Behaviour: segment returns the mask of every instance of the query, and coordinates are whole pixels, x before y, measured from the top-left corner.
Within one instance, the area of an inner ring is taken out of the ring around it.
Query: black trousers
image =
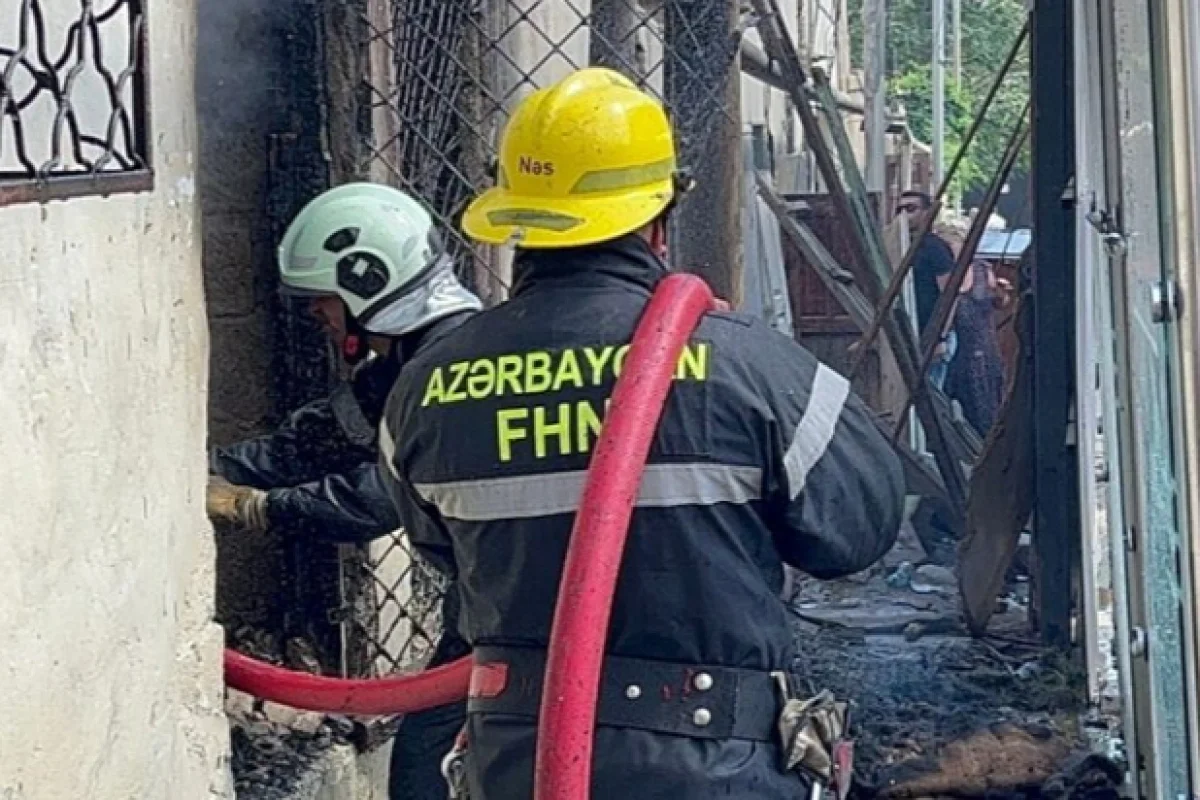
[[[389,773],[389,800],[446,800],[450,791],[441,773],[441,762],[453,746],[466,721],[466,700],[455,704],[405,716],[394,738]],[[432,668],[452,662],[469,654],[472,648],[457,633],[457,598],[452,586],[443,607],[444,630],[428,666]]]
[[[597,800],[803,800],[808,797],[809,783],[796,772],[782,772],[780,749],[773,743],[738,740],[701,740],[637,730],[599,726],[596,731],[591,796]],[[468,793],[473,800],[529,800],[533,793],[536,727],[526,721],[505,716],[471,713],[468,725],[469,748],[466,760]]]

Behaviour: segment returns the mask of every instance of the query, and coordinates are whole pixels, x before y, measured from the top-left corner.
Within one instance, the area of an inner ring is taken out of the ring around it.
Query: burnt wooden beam
[[[963,612],[969,629],[975,636],[984,635],[1018,546],[1020,535],[1033,509],[1035,489],[1033,417],[1032,320],[1031,303],[1020,301],[1016,323],[1020,345],[1015,374],[996,424],[988,436],[984,452],[971,476],[967,516],[967,536],[959,549],[958,570]]]
[[[717,295],[737,306],[741,304],[743,257],[741,218],[742,187],[741,88],[739,35],[740,7],[737,0],[710,0],[704,3],[669,3],[664,10],[665,41],[673,56],[666,61],[663,90],[672,112],[672,121],[679,145],[679,163],[700,178],[693,189],[682,195],[671,219],[671,259],[683,269],[703,277]]]

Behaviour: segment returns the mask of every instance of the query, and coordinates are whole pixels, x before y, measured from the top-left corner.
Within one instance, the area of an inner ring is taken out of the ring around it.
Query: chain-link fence
[[[461,277],[490,304],[505,298],[511,282],[511,259],[505,250],[476,246],[460,234],[458,222],[469,200],[492,181],[499,133],[514,105],[531,92],[591,63],[620,69],[665,103],[676,127],[681,167],[708,172],[707,188],[690,194],[676,213],[675,240],[700,252],[736,258],[741,130],[737,71],[742,7],[731,0],[366,0],[364,66],[366,107],[358,106],[362,162],[355,172],[414,193],[432,209],[458,260]],[[349,568],[367,583],[372,613],[352,613],[350,639],[367,645],[376,672],[418,668],[440,632],[438,578],[416,562],[402,533],[374,545],[366,562]]]
[[[149,185],[149,144],[143,48],[145,19],[141,0],[114,0],[99,8],[91,2],[47,3],[36,0],[0,0],[0,204],[79,194],[143,189]]]

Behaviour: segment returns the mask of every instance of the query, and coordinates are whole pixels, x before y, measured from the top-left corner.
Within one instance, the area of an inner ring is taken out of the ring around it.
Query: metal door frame
[[[1163,153],[1163,194],[1170,198],[1169,215],[1165,215],[1165,240],[1172,263],[1180,301],[1176,306],[1179,376],[1173,400],[1182,424],[1177,460],[1182,469],[1180,482],[1187,506],[1181,518],[1185,525],[1183,563],[1181,567],[1184,595],[1185,671],[1189,701],[1188,717],[1192,794],[1200,796],[1200,713],[1197,708],[1200,655],[1198,648],[1196,589],[1200,584],[1200,530],[1192,522],[1200,519],[1200,409],[1200,315],[1195,311],[1200,305],[1200,216],[1200,78],[1200,10],[1194,0],[1165,0],[1159,5],[1154,34],[1157,46],[1164,50],[1159,60],[1165,90],[1160,105],[1160,140]]]
[[[1192,191],[1190,181],[1180,181],[1179,171],[1191,168],[1191,154],[1180,161],[1180,124],[1172,110],[1180,100],[1179,82],[1187,78],[1173,73],[1172,65],[1187,57],[1181,18],[1190,0],[1149,1],[1101,0],[1098,31],[1106,193],[1112,214],[1109,236],[1114,329],[1116,393],[1119,415],[1121,502],[1128,515],[1122,519],[1128,567],[1130,641],[1124,642],[1131,654],[1128,683],[1133,685],[1125,700],[1132,727],[1129,733],[1129,754],[1141,796],[1162,797],[1163,767],[1158,758],[1165,729],[1158,724],[1159,708],[1155,700],[1148,618],[1147,533],[1138,530],[1149,502],[1139,475],[1143,469],[1135,416],[1134,372],[1131,363],[1132,326],[1140,321],[1133,311],[1127,256],[1128,236],[1155,235],[1160,291],[1154,321],[1163,328],[1170,438],[1168,445],[1176,488],[1173,509],[1179,535],[1180,619],[1188,767],[1187,785],[1193,794],[1197,791],[1196,724],[1193,545],[1189,513],[1199,499],[1187,476],[1196,474],[1196,421],[1183,400],[1194,395],[1195,364],[1186,357],[1194,341],[1193,332],[1178,324],[1175,279],[1195,277],[1180,271],[1192,258],[1180,258],[1181,248],[1192,246],[1191,220],[1179,220],[1180,209],[1191,209],[1190,201],[1181,203],[1172,190]],[[1153,127],[1154,169],[1155,225],[1151,231],[1127,231],[1127,190],[1124,169],[1136,130],[1147,123]],[[1120,23],[1127,23],[1126,32],[1144,24],[1149,62],[1146,85],[1125,85],[1123,44],[1117,38]],[[1123,98],[1145,90],[1152,93],[1151,118],[1127,128]],[[1157,302],[1148,296],[1137,301]]]
[[[1100,545],[1110,552],[1110,576],[1114,628],[1112,650],[1118,675],[1124,745],[1129,754],[1137,753],[1137,731],[1132,712],[1131,644],[1123,488],[1119,476],[1122,457],[1116,389],[1111,261],[1105,249],[1115,245],[1103,216],[1108,211],[1103,90],[1101,83],[1101,0],[1083,0],[1074,5],[1074,31],[1076,143],[1075,193],[1077,264],[1076,301],[1080,307],[1077,316],[1077,417],[1081,514],[1083,539],[1084,603],[1089,700],[1099,704],[1101,673],[1109,668],[1099,655],[1097,586],[1094,579],[1092,547],[1095,505],[1101,500],[1095,466],[1096,411],[1105,432],[1105,464],[1109,474],[1103,499],[1107,513],[1108,541]],[[1130,781],[1131,800],[1139,800],[1135,781]],[[1095,402],[1087,401],[1098,379]]]

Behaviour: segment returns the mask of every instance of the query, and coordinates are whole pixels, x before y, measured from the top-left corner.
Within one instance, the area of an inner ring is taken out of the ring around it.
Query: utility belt
[[[777,674],[761,671],[712,666],[695,666],[652,660],[608,656],[604,659],[596,721],[599,726],[619,727],[703,739],[740,739],[764,742],[778,741],[778,721],[786,699],[781,694]],[[500,714],[525,718],[534,724],[538,718],[547,654],[542,649],[477,647],[468,698],[468,713]]]
[[[802,700],[788,673],[711,666],[686,665],[661,661],[609,656],[604,659],[596,718],[597,725],[710,740],[738,739],[773,743],[781,748],[781,770],[802,772],[813,781],[811,798],[830,797],[845,799],[851,782],[853,749],[845,736],[848,723],[847,704],[836,702],[828,691]],[[547,654],[543,649],[504,647],[476,647],[468,695],[468,714],[495,714],[526,719],[533,726],[538,721]],[[443,763],[443,772],[451,787],[450,797],[466,800],[464,759],[469,749],[462,735]]]

